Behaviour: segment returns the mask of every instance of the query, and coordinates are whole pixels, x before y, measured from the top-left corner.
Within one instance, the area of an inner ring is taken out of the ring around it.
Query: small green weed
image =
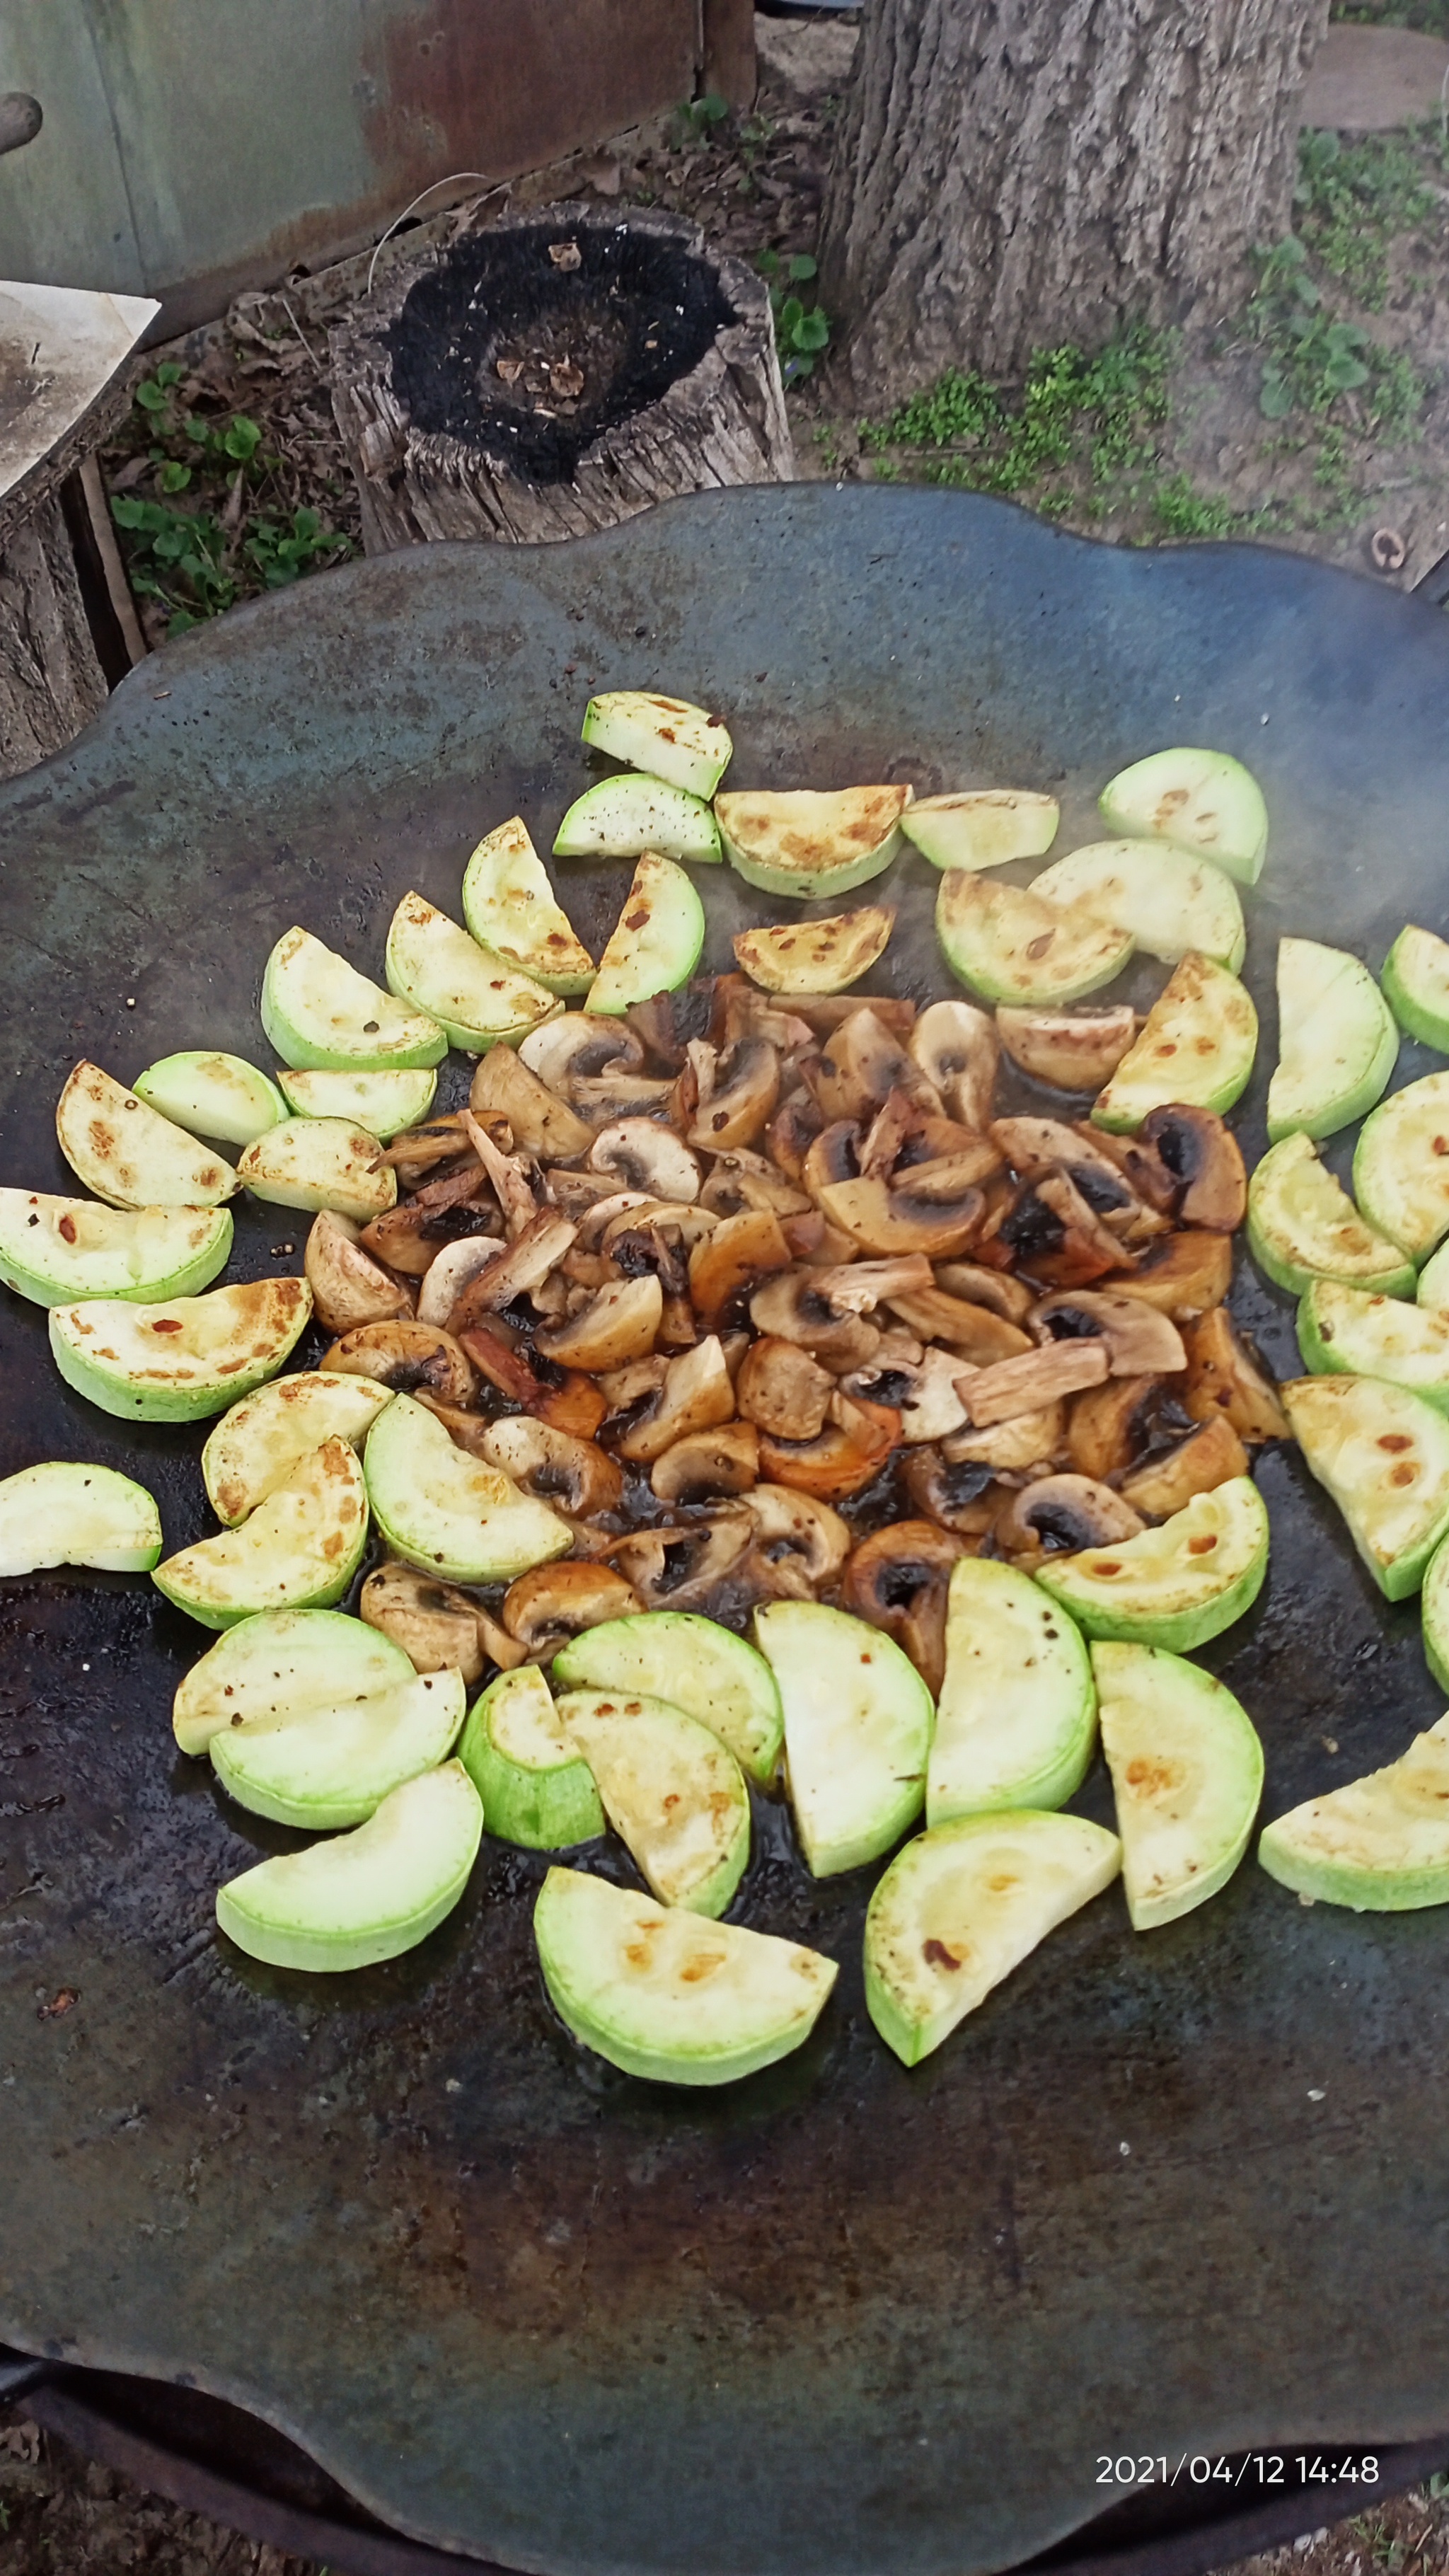
[[[1357,396],[1356,413],[1367,427],[1392,435],[1410,436],[1424,400],[1424,386],[1407,358],[1382,348],[1364,325],[1333,316],[1325,306],[1322,289],[1309,270],[1307,247],[1292,234],[1270,250],[1254,253],[1259,279],[1245,315],[1249,329],[1265,350],[1259,404],[1263,417],[1280,421],[1298,408],[1324,419],[1346,397]]]
[[[787,386],[812,374],[817,356],[828,346],[831,334],[829,319],[813,297],[809,305],[795,289],[812,286],[817,276],[817,262],[809,254],[795,254],[782,262],[779,254],[768,249],[758,254],[756,268],[768,281],[777,344],[782,360],[782,379]]]
[[[252,589],[285,587],[332,555],[350,551],[350,540],[340,532],[324,529],[315,510],[298,509],[289,525],[262,513],[250,520],[250,532],[238,546],[211,510],[175,511],[158,502],[124,494],[112,497],[111,510],[117,525],[129,535],[128,576],[136,593],[153,598],[169,612],[168,635],[174,635],[233,606],[250,570]]]
[[[687,137],[708,142],[713,140],[715,131],[729,116],[728,102],[719,94],[707,93],[701,97],[681,103],[678,113]]]
[[[1396,136],[1372,136],[1349,146],[1332,130],[1307,130],[1301,135],[1295,196],[1302,239],[1315,258],[1369,310],[1382,310],[1388,291],[1388,246],[1394,237],[1413,231],[1434,213],[1436,204],[1417,161]]]
[[[1089,488],[1088,514],[1101,516],[1125,483],[1150,473],[1156,465],[1161,431],[1169,416],[1168,382],[1175,346],[1172,336],[1139,328],[1126,333],[1092,358],[1071,345],[1036,353],[1016,400],[978,372],[951,371],[880,424],[861,423],[862,444],[881,461],[893,449],[915,450],[914,468],[920,479],[1017,497],[1031,494],[1034,507],[1067,506],[1084,482]]]

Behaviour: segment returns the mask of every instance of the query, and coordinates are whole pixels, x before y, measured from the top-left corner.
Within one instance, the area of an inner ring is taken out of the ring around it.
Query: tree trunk
[[[1177,322],[1195,306],[1216,313],[1242,292],[1249,250],[1289,229],[1299,96],[1327,17],[1327,0],[866,0],[860,57],[830,181],[824,224],[823,303],[848,326],[847,361],[856,398],[879,405],[954,366],[1019,379],[1034,349],[1069,342],[1097,347],[1125,322]]]

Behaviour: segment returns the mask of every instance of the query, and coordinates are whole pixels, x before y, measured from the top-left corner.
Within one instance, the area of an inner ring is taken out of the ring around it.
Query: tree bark
[[[1221,312],[1242,292],[1249,250],[1289,229],[1299,97],[1327,16],[1327,0],[866,0],[860,57],[826,197],[822,301],[847,324],[846,360],[857,399],[879,405],[954,367],[1019,379],[1035,349],[1065,342],[1097,347],[1127,322],[1176,323],[1194,309]]]
[[[0,779],[17,775],[67,745],[100,710],[108,691],[82,602],[71,543],[60,498],[53,495],[9,535],[0,558]]]

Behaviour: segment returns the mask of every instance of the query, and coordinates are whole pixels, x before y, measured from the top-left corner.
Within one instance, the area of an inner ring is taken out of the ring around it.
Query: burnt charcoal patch
[[[475,235],[459,243],[410,290],[387,335],[394,391],[415,430],[450,438],[499,460],[528,482],[544,485],[571,481],[580,455],[600,436],[652,405],[701,362],[720,331],[738,320],[712,268],[681,243],[626,226],[583,226],[562,237],[555,226],[541,224]]]

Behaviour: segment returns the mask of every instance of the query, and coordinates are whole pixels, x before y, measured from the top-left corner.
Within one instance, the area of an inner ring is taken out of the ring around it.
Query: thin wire
[[[1447,65],[1441,82],[1440,101],[1441,146],[1449,146],[1449,65]]]
[[[383,247],[391,236],[434,189],[447,186],[460,179],[485,179],[487,174],[470,170],[450,173],[431,183],[420,192],[380,236],[372,255],[364,291],[365,296],[370,296],[377,260]],[[507,183],[500,183],[486,191],[485,198],[502,192]]]

